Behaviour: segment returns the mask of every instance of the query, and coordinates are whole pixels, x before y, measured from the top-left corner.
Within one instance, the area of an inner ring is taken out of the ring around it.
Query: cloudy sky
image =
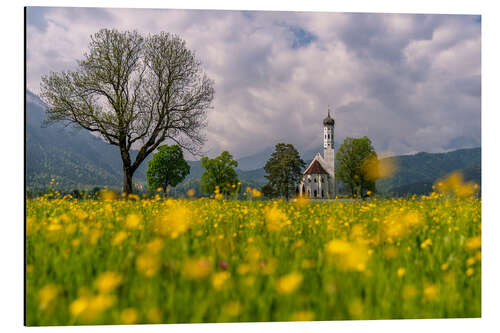
[[[27,12],[27,88],[35,93],[39,93],[40,77],[52,71],[76,69],[76,59],[81,59],[91,35],[101,28],[136,29],[144,34],[165,31],[179,34],[196,54],[206,73],[215,83],[215,98],[208,116],[207,140],[204,149],[211,157],[227,149],[237,158],[256,153],[279,142],[292,143],[301,151],[322,147],[322,121],[330,104],[336,123],[336,147],[347,137],[369,136],[378,152],[383,155],[416,153],[420,151],[439,152],[481,145],[481,20],[479,16],[465,15],[367,14],[300,12],[227,11],[54,8],[30,7]]]

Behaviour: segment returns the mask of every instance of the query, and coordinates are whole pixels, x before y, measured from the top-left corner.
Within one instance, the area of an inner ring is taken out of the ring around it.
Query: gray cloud
[[[27,77],[29,90],[39,92],[40,76],[50,72],[74,68],[85,49],[90,35],[101,28],[136,29],[147,34],[163,30],[180,34],[202,62],[208,76],[215,81],[216,95],[213,109],[209,113],[205,151],[212,156],[226,150],[239,157],[255,153],[280,141],[292,143],[302,150],[321,147],[322,120],[330,103],[336,118],[336,141],[338,146],[345,137],[369,135],[378,152],[401,154],[422,151],[434,152],[480,145],[481,79],[481,27],[477,16],[457,15],[422,15],[285,12],[118,9],[30,8],[28,18]]]

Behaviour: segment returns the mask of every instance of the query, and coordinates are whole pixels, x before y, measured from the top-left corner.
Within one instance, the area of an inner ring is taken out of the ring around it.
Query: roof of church
[[[335,124],[335,122],[333,118],[331,118],[330,114],[330,110],[328,110],[328,116],[323,120],[323,124],[326,125],[330,125],[334,126]]]
[[[323,168],[318,160],[314,160],[308,168],[304,171],[304,175],[311,174],[328,174],[328,172]]]

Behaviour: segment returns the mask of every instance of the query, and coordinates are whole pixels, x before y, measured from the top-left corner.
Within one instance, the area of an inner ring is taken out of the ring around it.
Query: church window
[[[321,193],[322,198],[324,198],[324,190],[322,190]]]
[[[314,190],[314,197],[317,197],[317,190]]]
[[[325,138],[326,140],[327,136],[325,133]]]
[[[330,139],[330,134],[328,134],[328,139]]]
[[[316,176],[314,179],[315,184],[317,181]]]

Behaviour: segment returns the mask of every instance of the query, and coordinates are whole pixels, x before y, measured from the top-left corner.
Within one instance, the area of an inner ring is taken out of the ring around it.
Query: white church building
[[[298,187],[298,195],[318,199],[334,199],[336,195],[335,177],[334,168],[334,158],[335,154],[334,147],[334,133],[335,121],[330,115],[330,109],[328,109],[328,116],[323,120],[324,152],[323,156],[318,152],[303,173],[301,181]]]

